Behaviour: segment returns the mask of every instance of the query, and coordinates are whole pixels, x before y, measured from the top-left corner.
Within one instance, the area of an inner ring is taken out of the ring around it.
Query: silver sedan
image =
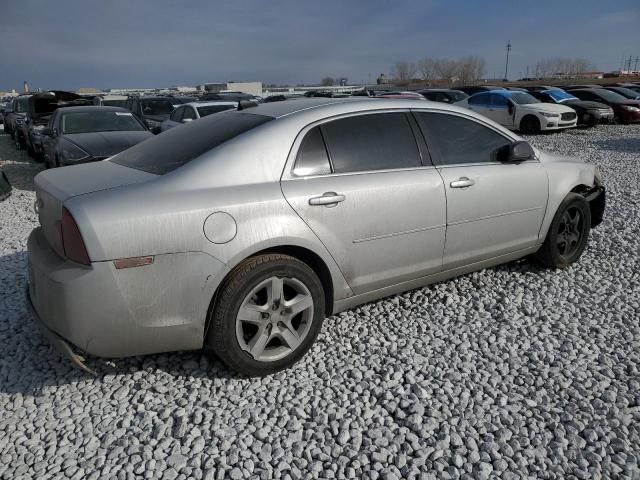
[[[590,229],[602,221],[605,190],[595,167],[578,160],[537,151],[512,132],[471,111],[440,103],[399,99],[299,99],[206,117],[137,145],[105,161],[42,172],[35,178],[40,225],[30,235],[28,300],[37,321],[51,341],[80,367],[87,368],[82,354],[117,357],[202,348],[214,352],[232,368],[247,375],[264,375],[291,366],[306,353],[319,333],[325,316],[387,296],[530,255],[549,267],[563,267],[578,260],[586,246]]]

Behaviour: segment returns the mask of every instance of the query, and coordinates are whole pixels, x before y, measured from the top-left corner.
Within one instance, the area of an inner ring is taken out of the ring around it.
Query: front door
[[[448,114],[416,112],[416,117],[425,134],[432,156],[444,181],[447,201],[447,229],[443,266],[445,270],[462,266],[528,248],[536,244],[546,208],[548,196],[548,180],[545,168],[535,159],[517,164],[499,162],[498,152],[502,152],[513,141],[498,131],[471,118]]]
[[[444,186],[441,177],[434,166],[423,164],[407,112],[356,115],[326,122],[307,131],[298,149],[295,166],[292,172],[283,176],[282,187],[285,198],[331,253],[355,295],[440,271],[444,246],[446,213]]]

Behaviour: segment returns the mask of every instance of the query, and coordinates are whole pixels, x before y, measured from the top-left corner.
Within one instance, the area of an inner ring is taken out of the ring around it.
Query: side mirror
[[[517,163],[532,159],[535,157],[535,152],[529,143],[524,141],[518,141],[509,145],[507,157],[505,160],[508,163]]]
[[[53,136],[55,131],[55,130],[50,127],[46,127],[41,130],[41,134],[45,136]]]
[[[512,115],[514,111],[514,107],[512,103],[510,101],[508,104],[508,111],[510,115]]]

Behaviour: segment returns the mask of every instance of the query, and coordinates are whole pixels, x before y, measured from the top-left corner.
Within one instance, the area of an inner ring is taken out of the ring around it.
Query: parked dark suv
[[[11,134],[11,138],[15,139],[17,132],[24,121],[28,105],[28,100],[31,95],[22,95],[17,97],[13,100],[9,110],[5,112],[5,131]]]
[[[19,141],[21,148],[26,148],[29,155],[39,162],[43,159],[42,138],[42,131],[48,123],[52,113],[60,107],[75,105],[91,105],[91,100],[71,92],[61,91],[56,90],[33,94],[28,100],[25,120],[21,126],[21,135],[16,137]]]
[[[161,123],[168,119],[174,108],[170,97],[154,96],[147,97],[129,97],[126,102],[125,107],[130,111],[142,119],[151,132],[155,134],[160,133],[161,129]]]

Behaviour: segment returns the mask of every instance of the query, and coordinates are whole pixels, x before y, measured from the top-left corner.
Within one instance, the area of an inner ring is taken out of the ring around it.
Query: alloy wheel
[[[583,229],[583,219],[582,214],[576,206],[565,210],[558,227],[557,246],[560,253],[563,257],[569,257],[575,253],[579,247]]]
[[[296,278],[272,276],[266,279],[255,286],[242,302],[236,317],[236,337],[241,349],[248,353],[254,360],[264,362],[272,362],[287,357],[300,346],[309,332],[314,315],[314,304],[312,296],[306,285]]]

